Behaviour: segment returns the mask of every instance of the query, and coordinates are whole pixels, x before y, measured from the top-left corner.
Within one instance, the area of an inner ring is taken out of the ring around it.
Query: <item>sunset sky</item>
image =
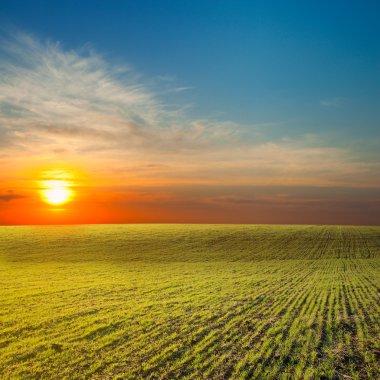
[[[380,1],[225,1],[219,0],[179,1],[36,1],[0,0],[0,224],[135,223],[145,222],[220,223],[380,224]]]

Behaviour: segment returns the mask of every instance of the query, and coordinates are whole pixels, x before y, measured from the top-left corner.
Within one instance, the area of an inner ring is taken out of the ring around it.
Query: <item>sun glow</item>
[[[63,171],[55,171],[51,171],[43,173],[45,177],[50,178],[40,181],[40,194],[43,201],[51,205],[56,206],[64,204],[72,200],[74,193],[73,187],[74,185],[72,181],[68,180],[71,176],[69,173]]]
[[[43,197],[46,202],[53,205],[59,205],[69,202],[72,197],[72,191],[68,186],[66,181],[60,181],[53,180],[49,181],[45,181],[48,188],[42,190]]]

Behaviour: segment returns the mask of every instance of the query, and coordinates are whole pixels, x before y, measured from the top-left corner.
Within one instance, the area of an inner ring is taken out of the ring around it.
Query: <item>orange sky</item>
[[[358,153],[347,146],[329,144],[321,134],[306,134],[291,137],[271,138],[266,125],[247,127],[230,121],[192,118],[182,109],[171,108],[163,103],[158,94],[127,71],[123,80],[119,79],[120,69],[115,73],[102,58],[95,54],[84,56],[72,51],[66,52],[57,45],[44,45],[27,35],[14,42],[12,51],[18,53],[18,60],[2,62],[8,74],[0,80],[0,224],[135,223],[307,223],[330,224],[380,224],[380,165],[371,152]],[[46,186],[43,181],[65,181],[73,196],[67,203],[54,205],[46,202]],[[28,60],[28,67],[17,62],[23,59]]]
[[[378,195],[376,188],[349,188],[333,186],[320,187],[313,185],[296,186],[292,185],[246,183],[238,177],[233,183],[231,177],[223,184],[218,178],[198,179],[157,178],[153,182],[151,178],[136,178],[125,176],[98,175],[61,167],[35,171],[25,171],[24,174],[14,175],[7,188],[16,190],[3,192],[0,208],[1,224],[9,225],[26,224],[114,223],[275,223],[344,224],[377,224],[380,209],[372,206],[377,203]],[[59,182],[64,178],[72,195],[68,202],[61,204],[50,204],[43,194],[45,183],[53,179]]]

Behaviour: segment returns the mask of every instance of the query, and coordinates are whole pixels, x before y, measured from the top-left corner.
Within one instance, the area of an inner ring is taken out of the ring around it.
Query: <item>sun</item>
[[[79,185],[80,174],[77,170],[60,168],[56,168],[52,169],[39,169],[37,175],[36,186],[41,200],[51,206],[50,210],[54,211],[67,209],[60,206],[72,201],[75,196],[76,198]]]
[[[43,187],[41,190],[41,195],[43,200],[47,203],[53,205],[60,205],[64,204],[68,202],[72,199],[73,195],[73,191],[71,188],[71,183],[65,180],[44,180],[43,183]]]

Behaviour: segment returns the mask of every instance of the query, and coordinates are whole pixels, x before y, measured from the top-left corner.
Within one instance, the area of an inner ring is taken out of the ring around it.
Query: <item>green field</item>
[[[136,379],[380,379],[380,227],[212,225],[115,225],[107,226],[0,227],[0,379],[83,379]]]

